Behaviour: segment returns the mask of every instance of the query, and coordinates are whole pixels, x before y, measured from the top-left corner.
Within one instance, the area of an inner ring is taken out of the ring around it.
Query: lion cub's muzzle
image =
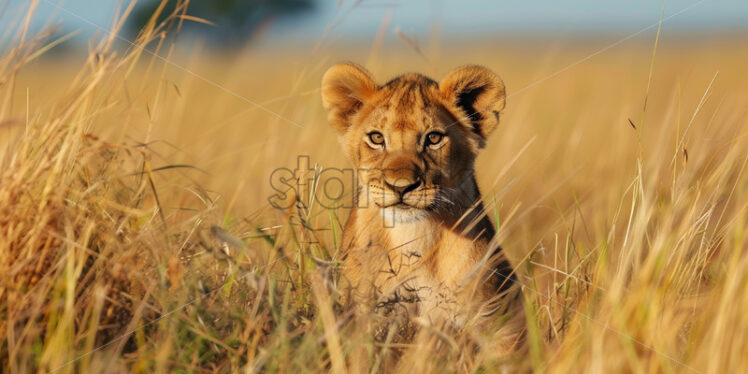
[[[377,187],[381,188],[381,199],[376,199],[379,206],[386,207],[392,206],[405,209],[410,208],[424,209],[432,203],[434,187],[428,187],[423,170],[418,161],[411,157],[401,155],[398,157],[393,157],[387,160],[386,167],[381,170],[381,178]]]

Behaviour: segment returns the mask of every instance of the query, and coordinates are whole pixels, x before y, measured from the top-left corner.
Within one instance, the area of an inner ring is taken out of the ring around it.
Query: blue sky
[[[354,7],[356,0],[343,1],[341,6],[339,0],[319,0],[316,11],[308,15],[279,22],[270,27],[268,36],[292,39],[314,39],[322,35],[330,24],[336,24],[329,36],[333,38],[360,37],[373,36],[387,14],[392,13],[390,28],[400,27],[405,33],[418,35],[427,32],[434,21],[438,21],[445,36],[465,36],[520,35],[524,33],[563,33],[583,35],[604,32],[634,31],[658,21],[663,2],[653,0],[595,0],[540,0],[518,1],[464,0],[364,0]],[[748,0],[669,0],[666,4],[665,16],[684,11],[668,21],[666,25],[670,30],[713,31],[748,31]],[[50,20],[60,22],[64,30],[82,29],[86,35],[96,29],[88,22],[109,28],[119,0],[40,0],[35,25],[39,26]],[[0,19],[0,25],[10,23],[31,0],[10,0],[9,6]],[[0,0],[1,5],[8,0]]]

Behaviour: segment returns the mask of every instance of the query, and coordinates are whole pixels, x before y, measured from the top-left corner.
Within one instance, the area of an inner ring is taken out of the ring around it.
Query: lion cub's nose
[[[389,169],[384,171],[384,182],[390,189],[402,196],[411,191],[415,190],[421,185],[421,181],[416,170],[409,168],[405,168],[401,169]]]
[[[421,181],[417,180],[413,182],[406,183],[403,179],[402,181],[404,182],[399,185],[395,184],[391,184],[389,181],[385,181],[388,187],[397,193],[401,196],[403,196],[408,193],[416,189],[421,185]]]
[[[387,187],[401,196],[418,188],[422,182],[422,173],[417,160],[413,155],[403,152],[393,154],[385,161],[385,166],[382,171],[384,182]]]

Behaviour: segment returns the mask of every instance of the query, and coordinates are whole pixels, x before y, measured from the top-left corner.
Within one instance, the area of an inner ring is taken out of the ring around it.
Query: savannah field
[[[81,51],[55,55],[56,37],[24,34],[22,21],[14,30],[1,30],[10,42],[0,58],[0,363],[2,372],[346,372],[355,367],[384,372],[403,353],[415,372],[452,372],[470,368],[473,372],[632,373],[748,373],[748,92],[748,39],[744,36],[695,37],[651,30],[606,49],[617,37],[552,43],[534,39],[408,44],[404,40],[380,38],[354,45],[323,41],[319,46],[255,47],[224,53],[194,42],[185,52],[159,36],[169,26],[150,23],[133,46],[104,33]],[[417,71],[438,79],[461,64],[484,64],[504,78],[508,96],[501,123],[478,158],[476,169],[485,204],[521,283],[527,322],[525,344],[510,358],[467,346],[490,347],[491,333],[469,325],[457,333],[426,331],[411,342],[375,341],[363,322],[340,307],[332,280],[340,261],[340,234],[348,212],[343,203],[353,184],[345,183],[340,200],[321,192],[327,170],[350,168],[326,119],[319,95],[320,77],[329,66],[344,59],[362,63],[382,82],[406,71]],[[295,169],[300,156],[309,156],[313,188],[288,193],[284,209],[272,207],[268,200],[279,193],[270,182],[274,169]],[[353,362],[351,352],[364,346],[367,362]]]

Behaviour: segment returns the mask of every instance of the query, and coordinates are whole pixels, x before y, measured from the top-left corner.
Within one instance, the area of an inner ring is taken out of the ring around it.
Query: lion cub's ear
[[[324,107],[328,112],[328,118],[331,124],[340,134],[344,133],[351,124],[351,118],[363,105],[367,99],[376,92],[377,86],[368,71],[358,65],[351,63],[342,63],[331,67],[327,70],[322,79],[321,93]]]
[[[481,66],[471,65],[459,68],[447,75],[439,84],[440,90],[450,103],[454,105],[464,113],[455,113],[462,122],[471,124],[473,132],[480,136],[484,140],[496,128],[499,122],[499,112],[505,107],[505,87],[500,77],[488,69]],[[480,146],[484,146],[482,140]]]

